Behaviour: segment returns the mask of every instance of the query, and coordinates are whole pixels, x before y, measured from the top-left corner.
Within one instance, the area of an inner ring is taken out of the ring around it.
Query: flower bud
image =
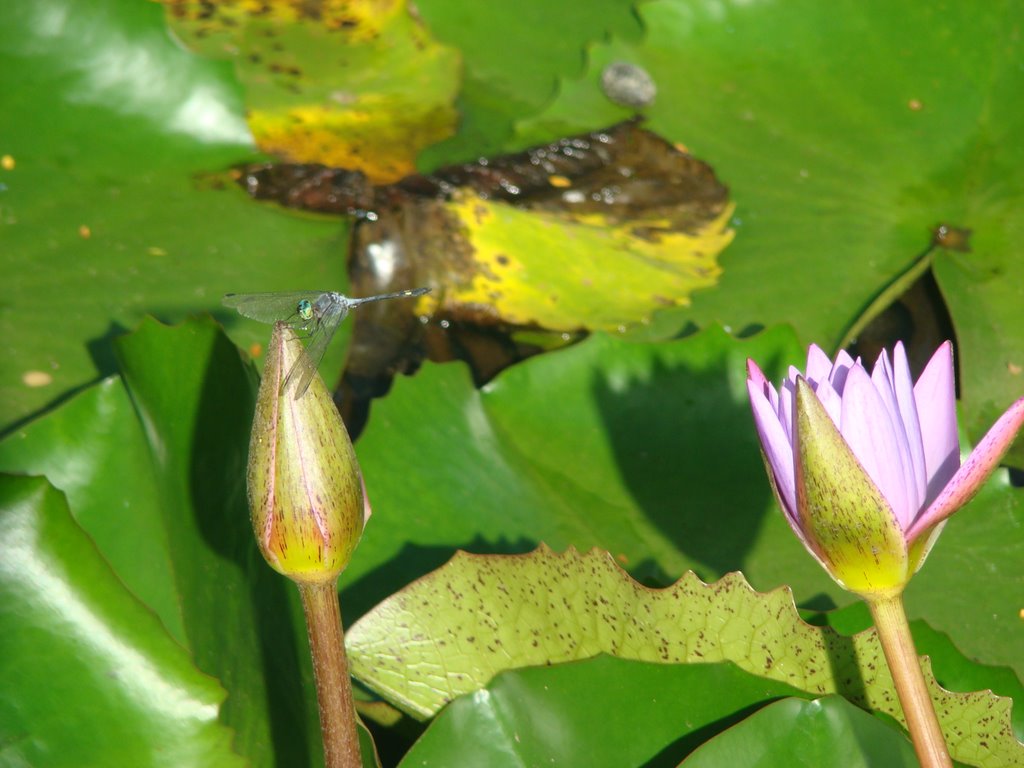
[[[292,328],[283,323],[275,323],[257,399],[249,450],[247,485],[252,524],[262,554],[273,569],[298,582],[321,582],[334,580],[347,565],[364,527],[364,491],[359,467],[347,430],[322,379],[315,374],[307,392],[298,399],[286,394],[288,373],[306,352]]]

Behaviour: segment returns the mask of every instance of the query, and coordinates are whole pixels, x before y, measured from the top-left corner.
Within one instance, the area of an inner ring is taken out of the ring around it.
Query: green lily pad
[[[968,428],[975,441],[1006,405],[1024,393],[1020,371],[1024,350],[1018,245],[1024,237],[1020,217],[1010,214],[1024,204],[1024,111],[1015,95],[1024,87],[1016,42],[1024,21],[1020,7],[1009,2],[979,6],[963,0],[938,7],[905,3],[870,9],[853,0],[824,5],[807,0],[780,5],[659,0],[639,7],[647,32],[643,40],[616,40],[591,46],[588,71],[580,78],[563,80],[560,96],[544,112],[521,123],[514,146],[618,120],[629,112],[607,100],[600,87],[600,73],[607,64],[620,60],[644,66],[658,86],[658,100],[644,111],[652,128],[711,162],[736,199],[736,242],[724,259],[719,289],[699,295],[685,319],[700,324],[715,320],[737,330],[790,321],[804,341],[834,346],[876,296],[908,269],[931,242],[931,230],[941,223],[971,229],[971,253],[939,254],[934,271],[949,305],[967,372],[961,378]],[[1018,466],[1024,454],[1019,446],[1011,458]]]
[[[972,238],[975,250],[966,254],[955,253],[943,254],[936,262],[934,272],[954,321],[960,374],[959,382],[964,414],[964,426],[976,442],[1015,399],[1024,396],[1024,296],[1024,270],[1016,244],[1024,235],[1024,230],[1014,231],[982,231]],[[1004,463],[1024,469],[1024,440],[1018,439],[1004,458]],[[1016,215],[999,216],[998,225],[1008,227],[1019,226]]]
[[[367,1],[317,6],[275,1],[254,5],[235,2],[205,3],[192,0],[164,0],[172,29],[196,51],[213,58],[232,58],[246,91],[247,120],[261,149],[296,162],[313,162],[362,171],[378,182],[392,181],[411,173],[419,150],[449,136],[454,130],[457,116],[452,104],[458,84],[459,56],[455,50],[439,44],[408,10],[405,0]]]
[[[391,396],[375,408],[366,436],[356,445],[375,512],[343,582],[342,607],[348,625],[392,592],[442,563],[457,546],[483,552],[526,551],[542,540],[558,547],[603,545],[634,573],[655,585],[668,583],[691,564],[708,580],[740,566],[762,590],[791,582],[801,599],[848,601],[800,546],[771,501],[746,403],[744,358],[753,355],[775,379],[802,353],[790,332],[781,329],[741,342],[716,329],[674,343],[634,344],[598,335],[572,349],[526,362],[478,392],[461,366],[429,366],[417,378],[399,380]],[[250,371],[213,324],[206,320],[168,329],[150,321],[121,347],[134,409],[113,381],[11,435],[0,444],[0,463],[24,471],[51,471],[66,487],[84,525],[97,526],[109,497],[118,510],[119,469],[136,472],[150,461],[153,489],[120,514],[123,543],[96,527],[96,539],[136,593],[145,592],[122,555],[134,541],[148,553],[147,525],[161,530],[155,562],[170,562],[185,641],[200,668],[221,680],[231,694],[222,717],[236,728],[239,752],[267,760],[266,743],[296,766],[306,764],[317,751],[311,675],[300,651],[306,643],[294,599],[256,552],[244,506],[243,465],[254,386]],[[1002,475],[993,480],[964,512],[953,517],[925,568],[912,580],[907,597],[911,612],[949,633],[968,653],[986,661],[1020,665],[1017,609],[998,617],[1020,598],[1020,551],[1004,532],[1020,524],[1019,494]],[[131,436],[137,407],[149,451]],[[696,458],[706,455],[731,457],[716,470]],[[76,447],[98,454],[94,463],[75,457]],[[59,473],[59,464],[83,468],[81,477]],[[983,578],[970,576],[982,560],[988,564]],[[103,459],[101,437],[115,435]]]
[[[131,398],[120,381],[110,381],[75,398],[51,414],[18,430],[0,443],[0,467],[28,472],[50,472],[65,489],[76,516],[126,585],[151,606],[199,670],[218,681],[230,693],[218,716],[234,730],[234,748],[254,765],[307,765],[318,756],[320,744],[312,677],[297,596],[266,566],[253,541],[245,499],[244,470],[255,388],[252,372],[216,325],[208,319],[169,329],[149,320],[140,331],[117,344]],[[72,754],[58,733],[48,745],[56,753]],[[88,726],[101,731],[102,719]]]
[[[648,766],[663,768],[674,766],[698,744],[730,727],[745,715],[775,699],[800,694],[787,686],[755,678],[728,664],[674,666],[625,661],[607,656],[586,661],[503,673],[478,696],[460,698],[444,709],[406,756],[400,765],[487,766],[497,768],[552,764],[597,767]]]
[[[217,720],[226,694],[216,682],[194,668],[191,655],[166,633],[159,621],[123,587],[88,537],[73,520],[63,497],[41,478],[12,477],[0,475],[0,564],[0,619],[6,630],[0,634],[0,674],[5,682],[0,697],[0,735],[6,765],[59,766],[241,766],[249,764],[232,750],[232,731]]]
[[[462,89],[457,102],[461,119],[457,135],[424,151],[418,167],[428,170],[445,164],[470,160],[483,155],[492,155],[506,148],[516,120],[541,110],[555,94],[559,77],[580,75],[585,63],[580,53],[586,44],[614,35],[636,40],[642,30],[631,0],[589,0],[583,8],[573,3],[554,3],[539,0],[471,6],[460,0],[418,0],[416,6],[434,36],[461,51],[464,64]]]
[[[290,215],[274,209],[254,207],[240,190],[219,188],[204,175],[256,157],[244,119],[240,89],[227,64],[205,61],[184,51],[167,32],[161,6],[129,0],[103,0],[85,5],[55,0],[0,5],[0,87],[7,116],[0,153],[8,158],[0,167],[0,266],[5,276],[0,291],[0,351],[8,362],[0,372],[0,431],[65,398],[70,393],[117,370],[109,339],[150,312],[169,322],[218,307],[225,292],[345,285],[344,255],[346,228],[336,221]],[[240,325],[235,339],[245,347],[266,340],[266,329]],[[341,349],[330,351],[327,366],[340,371]]]
[[[73,397],[50,415],[16,431],[0,443],[0,472],[43,475],[67,497],[68,505],[78,525],[90,536],[120,579],[145,604],[156,613],[174,638],[184,644],[186,637],[180,603],[174,585],[173,564],[159,512],[159,496],[148,444],[121,378],[113,376]]]
[[[681,768],[725,768],[739,764],[753,768],[767,768],[784,765],[796,768],[914,768],[919,765],[910,741],[882,723],[839,697],[830,696],[810,701],[790,698],[770,704],[700,747],[681,764]]]
[[[817,695],[837,692],[860,705],[903,721],[903,713],[876,634],[872,629],[847,640],[830,630],[813,627],[799,620],[788,589],[758,595],[738,574],[730,574],[714,584],[704,584],[691,572],[666,590],[651,591],[634,582],[603,552],[555,554],[543,548],[529,555],[513,557],[458,555],[448,564],[385,601],[348,630],[347,641],[353,674],[399,707],[423,717],[433,714],[452,698],[481,689],[501,670],[584,659],[603,653],[634,660],[678,664],[730,661],[746,671]],[[1010,719],[1011,701],[985,692],[951,693],[939,687],[924,661],[925,676],[951,755],[974,765],[1015,765],[1024,759],[1024,745],[1015,739]],[[500,620],[514,615],[514,623]]]

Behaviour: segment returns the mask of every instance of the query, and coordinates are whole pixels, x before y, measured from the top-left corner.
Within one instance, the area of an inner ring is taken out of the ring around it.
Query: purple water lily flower
[[[996,423],[961,467],[957,428],[952,349],[948,341],[936,351],[917,383],[913,382],[903,345],[897,344],[891,357],[883,350],[871,373],[844,351],[833,362],[818,346],[810,346],[805,374],[793,368],[777,392],[753,361],[748,361],[748,389],[768,473],[779,503],[796,535],[839,583],[857,593],[901,589],[923,562],[944,521],[973,496],[996,467],[1024,421],[1024,397],[1014,403]]]

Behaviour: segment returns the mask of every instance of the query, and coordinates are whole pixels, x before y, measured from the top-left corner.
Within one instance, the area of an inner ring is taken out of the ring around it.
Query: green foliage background
[[[791,584],[797,604],[819,609],[850,602],[804,553],[775,509],[761,466],[744,389],[744,359],[752,356],[777,379],[811,341],[832,348],[878,294],[913,266],[941,222],[973,229],[971,253],[938,252],[932,267],[956,330],[965,439],[974,442],[1024,387],[1024,260],[1020,256],[1024,160],[1024,74],[1019,47],[1024,13],[1012,2],[721,2],[682,0],[469,4],[456,0],[420,0],[417,11],[427,31],[462,55],[459,132],[419,157],[424,169],[599,127],[629,116],[603,97],[597,83],[604,63],[621,59],[644,65],[658,84],[657,101],[644,112],[651,128],[712,164],[736,200],[735,241],[721,256],[720,285],[695,296],[693,308],[662,315],[643,339],[602,335],[513,367],[479,390],[462,364],[428,365],[377,404],[358,448],[375,514],[341,588],[347,624],[461,548],[480,553],[599,547],[612,552],[636,578],[666,585],[690,567],[707,581],[740,569],[758,590]],[[259,157],[245,124],[245,91],[229,62],[194,56],[174,40],[159,5],[131,0],[43,0],[0,7],[0,154],[12,159],[0,173],[0,469],[1,548],[0,585],[0,765],[311,765],[319,759],[315,709],[294,594],[259,560],[246,521],[243,474],[256,373],[234,347],[265,341],[266,329],[231,316],[218,305],[223,292],[304,287],[345,288],[346,223],[254,204],[219,175],[227,168]],[[910,613],[949,637],[968,658],[1024,672],[1024,513],[1020,493],[1002,470],[946,531],[906,596]],[[610,682],[598,691],[568,683],[581,723],[629,700],[625,682],[653,675],[667,691],[730,687],[725,682],[681,682],[629,666],[588,672]],[[660,721],[646,764],[675,764],[701,743]],[[970,664],[955,655],[938,677],[952,686]],[[784,693],[763,691],[722,711],[740,713]],[[549,683],[508,677],[495,685],[534,692]],[[345,351],[337,341],[322,370],[336,377]],[[456,752],[470,726],[435,738]],[[603,735],[581,726],[565,738],[598,740]],[[27,386],[30,371],[49,375],[46,387]]]

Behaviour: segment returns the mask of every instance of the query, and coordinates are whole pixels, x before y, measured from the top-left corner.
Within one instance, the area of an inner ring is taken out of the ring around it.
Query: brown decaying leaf
[[[602,130],[565,138],[509,155],[439,168],[431,173],[408,176],[394,184],[374,187],[361,172],[310,164],[271,163],[248,166],[243,171],[242,182],[253,197],[311,211],[352,215],[365,219],[368,211],[378,215],[413,198],[448,200],[459,189],[470,189],[484,199],[503,200],[524,208],[578,213],[602,213],[618,223],[642,214],[663,213],[684,230],[716,216],[728,202],[728,189],[716,179],[713,168],[631,120]]]
[[[360,309],[339,396],[350,428],[357,429],[369,400],[386,392],[395,373],[411,373],[425,357],[435,361],[463,358],[471,364],[478,384],[488,380],[505,367],[543,349],[534,343],[518,343],[511,333],[524,328],[506,323],[492,308],[446,301],[444,287],[466,282],[480,267],[474,260],[473,247],[444,203],[469,192],[484,201],[500,201],[522,209],[574,217],[601,216],[610,226],[636,223],[631,236],[655,240],[661,231],[697,233],[729,206],[728,189],[717,180],[711,167],[632,120],[602,130],[561,139],[514,154],[440,168],[431,173],[408,176],[393,184],[374,186],[363,173],[316,164],[259,164],[241,169],[238,182],[255,198],[307,210],[355,217],[349,266],[352,294],[362,296],[419,286],[432,286],[435,304],[419,304],[419,315],[406,304],[385,302]],[[580,336],[570,333],[555,337],[562,344]],[[654,219],[660,223],[656,231],[645,225]]]

